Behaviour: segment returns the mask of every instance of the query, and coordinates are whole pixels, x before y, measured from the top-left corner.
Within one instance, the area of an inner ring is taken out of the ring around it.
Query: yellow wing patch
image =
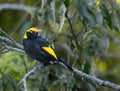
[[[51,55],[57,60],[58,60],[58,59],[53,49],[49,46],[47,47],[42,47],[43,49]]]

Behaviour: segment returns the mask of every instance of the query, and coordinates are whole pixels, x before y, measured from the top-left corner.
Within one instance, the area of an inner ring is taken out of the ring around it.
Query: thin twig
[[[70,28],[70,30],[74,38],[77,48],[79,49],[79,46],[77,38],[75,34],[70,20],[66,12],[65,15],[68,21]]]
[[[14,41],[14,42],[9,39],[5,37],[0,36],[0,41],[4,42],[2,43],[6,43],[6,44],[19,49],[24,50],[22,45],[21,45]]]
[[[9,51],[9,49],[6,49],[4,45],[6,44],[1,44],[0,47],[0,54],[1,54],[5,53]]]
[[[27,64],[23,58],[22,62],[23,60],[23,63],[26,73],[28,72]],[[20,57],[22,58],[22,54]]]
[[[17,48],[14,48],[10,46],[5,46],[6,49],[13,51],[22,52],[20,53],[25,53],[25,51]]]
[[[12,37],[11,37],[5,32],[0,28],[0,32],[2,32],[5,36],[6,34],[6,38],[7,36],[11,41],[15,42]]]
[[[17,4],[13,3],[15,4],[5,3],[4,4],[0,4],[0,11],[7,9],[16,10],[27,11],[25,10],[35,11],[37,8],[25,5],[21,4]]]
[[[43,9],[42,11],[43,8],[39,9],[35,7],[31,6],[33,7],[27,5],[21,4],[11,3],[13,4],[9,3],[2,3],[4,4],[0,4],[0,11],[5,10],[15,10],[24,11],[28,11],[25,13],[33,12],[42,13]],[[43,1],[44,0],[42,0],[42,1]]]
[[[1,51],[0,50],[0,54],[6,53],[10,51],[11,50],[6,50],[8,49]]]
[[[26,74],[25,75],[19,83],[19,86],[23,81],[24,87],[24,91],[28,91],[27,88],[27,82],[26,81],[29,76],[33,73],[39,69],[44,65],[42,64],[35,66]]]

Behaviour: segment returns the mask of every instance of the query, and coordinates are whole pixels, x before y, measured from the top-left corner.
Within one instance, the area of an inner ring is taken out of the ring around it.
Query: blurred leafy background
[[[7,33],[16,41],[22,45],[22,37],[26,29],[32,26],[35,26],[43,30],[45,30],[39,35],[50,41],[54,46],[58,55],[65,59],[69,64],[82,71],[88,74],[92,75],[101,79],[110,81],[115,83],[120,84],[120,61],[119,63],[120,57],[120,17],[119,19],[120,13],[120,0],[0,0],[0,27]],[[102,91],[116,91],[106,87],[98,86],[80,77],[75,77],[67,71],[62,68],[58,66],[49,66],[44,68],[40,71],[35,74],[32,74],[29,78],[27,82],[29,91]],[[19,82],[26,73],[29,70],[35,65],[39,62],[34,61],[25,54],[17,53],[19,52],[10,51],[8,52],[0,54],[0,91],[19,91],[23,87],[18,85]],[[72,26],[70,28],[70,21]],[[67,17],[69,17],[69,22]],[[5,35],[0,34],[1,36]]]

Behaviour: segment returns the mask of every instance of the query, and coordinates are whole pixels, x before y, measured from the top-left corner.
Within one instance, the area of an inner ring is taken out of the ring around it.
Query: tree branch
[[[27,11],[25,10],[35,11],[37,8],[25,5],[21,4],[16,4],[4,3],[5,4],[0,4],[0,11],[8,9],[15,10],[16,10]]]
[[[107,87],[115,89],[120,90],[120,85],[112,83],[111,82],[102,80],[90,75],[86,74],[81,71],[77,70],[78,69],[73,68],[74,71],[73,72],[74,74],[82,77],[85,79],[90,80],[92,82],[97,84],[98,85]]]
[[[101,86],[105,86],[106,87],[115,89],[120,90],[120,85],[112,83],[111,82],[102,80],[95,77],[87,74],[81,71],[76,69],[77,68],[73,68],[73,74],[76,75],[77,75],[94,83]],[[23,53],[24,53],[24,51],[23,46],[19,44],[16,42],[11,41],[9,38],[4,37],[0,36],[0,41],[1,41],[7,45],[9,46],[6,46],[6,48],[13,51],[17,51]],[[24,79],[20,80],[24,82],[24,86],[26,89],[26,81],[23,80],[25,79],[32,73],[36,71],[39,67],[36,67],[34,68],[27,73],[23,78]],[[67,69],[64,65],[60,64],[62,66]]]
[[[1,41],[6,44],[19,49],[23,51],[23,46],[19,44],[16,42],[12,41],[9,39],[5,37],[0,36],[0,41]]]
[[[9,46],[5,46],[6,49],[13,51],[22,52],[20,53],[25,53],[25,51],[18,48],[14,48]]]
[[[24,87],[24,91],[29,91],[27,89],[27,85],[26,81],[29,76],[33,73],[35,73],[35,71],[39,70],[43,65],[44,64],[39,64],[41,65],[35,66],[26,74],[25,75],[19,83],[19,86],[23,81]]]
[[[0,28],[0,32],[7,36],[11,41],[15,42],[9,35]]]

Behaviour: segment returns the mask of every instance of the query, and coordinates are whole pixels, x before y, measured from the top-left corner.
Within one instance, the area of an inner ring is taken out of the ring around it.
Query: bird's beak
[[[42,32],[42,30],[41,29],[37,29],[36,32]]]

